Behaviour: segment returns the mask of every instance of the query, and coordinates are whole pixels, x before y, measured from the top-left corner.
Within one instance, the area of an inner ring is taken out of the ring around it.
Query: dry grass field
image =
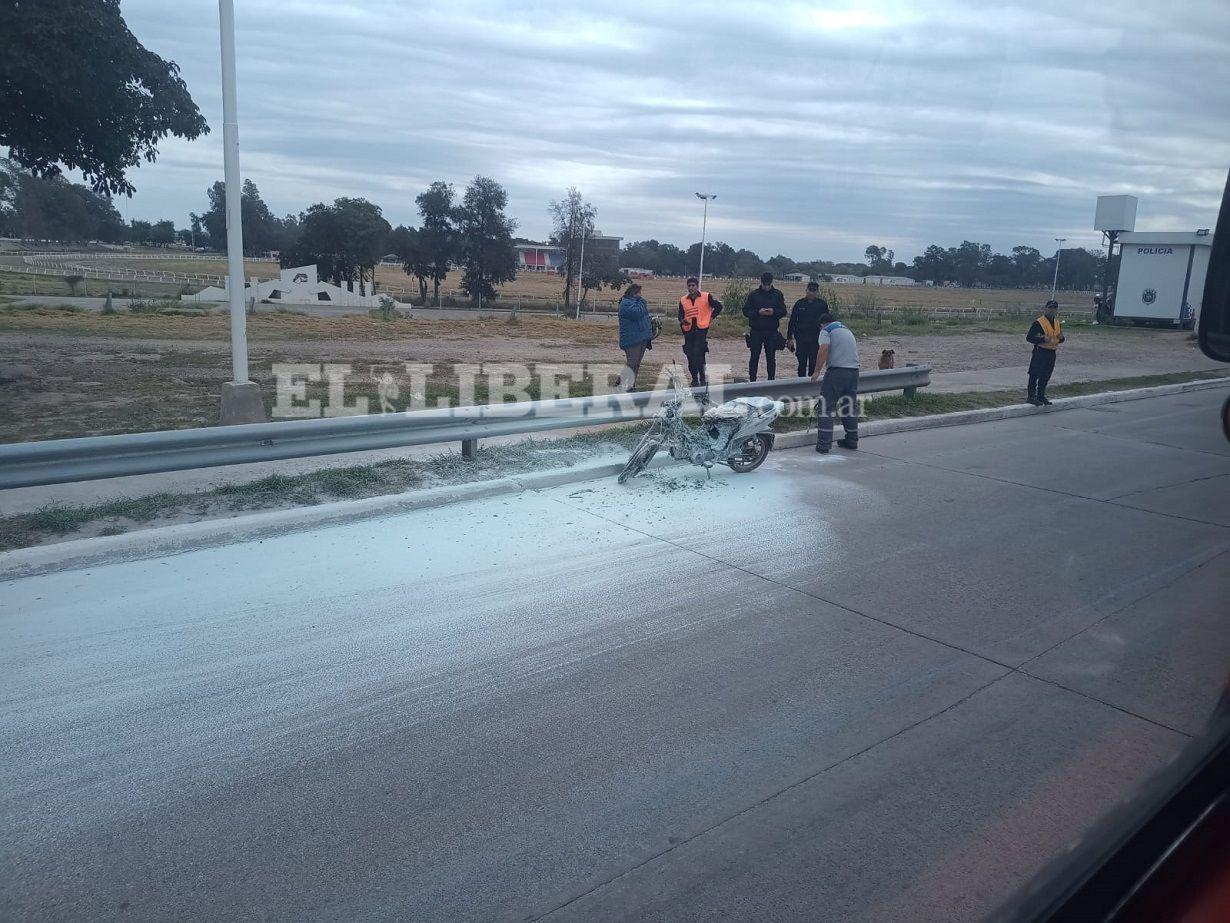
[[[901,310],[1006,313],[1036,311],[1049,295],[1044,291],[842,285],[830,286],[844,309],[858,313]],[[211,275],[225,275],[225,262],[218,260],[195,259],[189,254],[180,259],[155,260],[109,256],[82,260],[84,264],[105,267]],[[563,279],[540,273],[524,273],[500,288],[501,298],[516,308],[522,301],[537,304],[563,302]],[[652,310],[671,311],[686,289],[682,278],[639,279]],[[56,277],[31,280],[6,273],[0,275],[0,291],[11,294],[31,292],[34,285],[40,293],[69,295],[69,287]],[[169,294],[175,288],[164,285],[87,280],[78,286],[79,294],[104,294],[109,289],[116,291],[125,286],[141,294]],[[377,281],[383,289],[408,297],[417,297],[417,282],[395,266],[380,266],[377,270]],[[1092,310],[1092,293],[1060,293],[1060,301],[1066,311],[1083,313]],[[613,309],[618,302],[620,291],[608,290],[589,292],[586,306],[599,311]],[[244,263],[248,277],[273,278],[278,272],[277,263],[250,259]],[[444,296],[462,299],[460,272],[452,272],[440,288]],[[798,282],[777,282],[789,304],[804,295],[805,285]],[[731,280],[708,278],[704,287],[720,297]]]
[[[1050,295],[1044,291],[938,288],[922,286],[899,287],[852,285],[832,285],[844,305],[867,311],[909,309],[930,311],[975,310],[1001,312],[1031,311],[1040,307]],[[508,298],[520,297],[562,302],[563,279],[539,273],[521,273],[515,280],[501,287],[501,297]],[[687,290],[682,278],[642,279],[643,296],[651,306],[660,309],[672,308]],[[378,269],[377,281],[387,287],[415,291],[415,281],[394,267],[383,266]],[[1060,300],[1071,310],[1086,311],[1091,309],[1091,295],[1086,293],[1063,293]],[[606,290],[599,292],[590,292],[587,301],[593,307],[617,304],[621,292]],[[777,282],[789,304],[805,294],[805,284],[799,282]],[[709,279],[705,283],[705,288],[720,298],[730,279]],[[460,273],[453,272],[441,288],[451,294],[460,295]]]

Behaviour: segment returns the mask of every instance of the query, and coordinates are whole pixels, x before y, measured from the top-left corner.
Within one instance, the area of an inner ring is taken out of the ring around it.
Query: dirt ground
[[[34,374],[0,382],[0,441],[5,442],[210,425],[217,423],[218,393],[230,376],[227,317],[220,315],[201,317],[62,314],[12,311],[0,314],[0,352],[7,362],[31,366]],[[260,315],[250,318],[251,371],[272,407],[275,363],[351,363],[355,369],[345,397],[377,397],[376,376],[386,372],[396,376],[406,362],[435,363],[428,394],[456,394],[457,382],[452,363],[593,363],[609,366],[623,363],[614,324],[525,317],[516,320],[404,320],[385,322],[369,318],[312,318],[287,315]],[[938,373],[1025,365],[1029,356],[1023,330],[1008,332],[893,333],[889,330],[859,339],[864,368],[875,368],[881,349],[895,349],[897,364],[925,363]],[[1173,359],[1175,370],[1190,367],[1197,350],[1190,335],[1180,332],[1091,327],[1072,331],[1064,348],[1064,362],[1123,367],[1145,356],[1155,363]],[[729,364],[735,379],[746,378],[747,351],[740,335],[722,335],[711,340],[710,364]],[[656,379],[662,363],[684,362],[677,335],[668,330],[647,357],[638,383],[645,388]],[[780,377],[794,374],[793,357],[779,353]],[[310,388],[308,396],[324,397],[324,383]]]

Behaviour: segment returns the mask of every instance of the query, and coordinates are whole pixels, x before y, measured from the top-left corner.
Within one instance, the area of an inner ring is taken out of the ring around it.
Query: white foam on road
[[[757,531],[760,518],[789,508],[798,492],[800,472],[773,457],[752,474],[684,467],[654,472],[625,485],[604,481],[471,502],[148,560],[125,562],[10,581],[0,589],[0,811],[32,824],[55,815],[54,802],[67,784],[96,815],[148,796],[160,777],[191,772],[195,778],[226,779],[233,761],[261,758],[279,747],[326,749],[347,745],[349,734],[372,735],[460,704],[547,671],[565,671],[606,651],[732,616],[730,611],[688,611],[688,580],[737,582],[743,578],[682,548],[678,539]],[[661,575],[680,573],[679,609],[662,618]],[[389,716],[372,715],[373,699],[384,696]],[[840,460],[812,459],[813,468],[840,466]],[[80,816],[53,821],[72,826],[89,820]]]

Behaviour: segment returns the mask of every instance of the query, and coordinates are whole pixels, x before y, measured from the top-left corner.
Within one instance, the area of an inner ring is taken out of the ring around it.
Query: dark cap
[[[1047,301],[1044,308],[1051,308],[1053,307],[1057,309],[1060,307],[1057,301],[1052,299]]]
[[[806,291],[819,291],[819,284],[813,281],[806,284]]]
[[[697,277],[693,276],[689,276],[686,280],[686,284],[698,283]]]

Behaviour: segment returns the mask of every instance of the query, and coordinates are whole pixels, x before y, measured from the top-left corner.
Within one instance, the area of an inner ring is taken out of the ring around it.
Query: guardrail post
[[[908,399],[915,399],[917,392],[917,386],[911,386],[903,389],[904,396]]]
[[[478,439],[463,439],[461,443],[462,449],[462,457],[466,459],[473,459],[476,454]]]

